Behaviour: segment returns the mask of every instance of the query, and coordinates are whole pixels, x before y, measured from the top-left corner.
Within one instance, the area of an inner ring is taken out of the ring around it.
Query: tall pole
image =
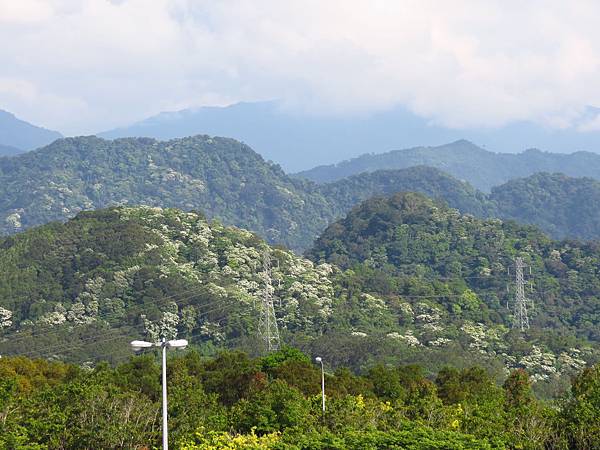
[[[325,412],[325,383],[324,372],[323,361],[321,361],[321,369],[322,381],[322,407],[323,415]]]
[[[168,450],[168,433],[167,410],[167,386],[166,363],[166,357],[167,345],[166,340],[163,336],[161,343],[162,351],[162,404],[163,420],[162,424],[163,444],[163,449]]]
[[[137,340],[131,341],[130,345],[135,352],[139,352],[147,348],[156,347],[160,347],[162,351],[162,403],[163,420],[162,423],[163,447],[164,450],[168,450],[168,432],[167,409],[167,372],[166,368],[167,356],[166,358],[167,348],[178,349],[183,349],[187,347],[188,341],[184,339],[167,341],[165,337],[162,337],[160,342],[150,342]]]
[[[320,363],[321,367],[321,378],[322,404],[322,408],[323,416],[325,413],[325,383],[324,370],[324,366],[323,361],[321,357],[315,357],[316,361]]]

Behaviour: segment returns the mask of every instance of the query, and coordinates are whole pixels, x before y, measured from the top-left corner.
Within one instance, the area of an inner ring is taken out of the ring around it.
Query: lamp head
[[[133,340],[130,344],[133,350],[137,352],[137,351],[141,351],[142,349],[152,347],[153,345],[152,343],[145,341]]]
[[[188,345],[188,341],[184,339],[179,339],[177,340],[171,340],[167,342],[168,347],[172,348],[183,349]]]
[[[315,358],[315,361],[320,363],[322,362],[322,358],[318,356],[318,357]]]

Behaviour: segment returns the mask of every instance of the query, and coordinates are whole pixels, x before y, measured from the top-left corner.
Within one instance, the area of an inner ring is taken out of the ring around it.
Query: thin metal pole
[[[325,413],[325,386],[324,369],[323,362],[321,359],[321,363],[322,387],[322,409],[324,415]]]
[[[167,347],[166,340],[164,337],[161,344],[162,350],[162,399],[163,421],[162,425],[163,445],[163,450],[168,450],[168,433],[167,410],[167,387],[166,364],[166,355]]]

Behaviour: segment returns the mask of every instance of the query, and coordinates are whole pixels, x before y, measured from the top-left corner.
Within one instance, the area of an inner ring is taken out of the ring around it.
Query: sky
[[[70,135],[89,134],[127,124],[160,112],[211,105],[225,105],[241,101],[278,100],[297,113],[329,116],[368,115],[401,105],[434,123],[453,128],[479,127],[491,128],[526,119],[554,128],[600,129],[600,117],[580,121],[586,105],[600,106],[600,2],[591,1],[371,0],[0,0],[0,108],[14,113],[20,118]]]

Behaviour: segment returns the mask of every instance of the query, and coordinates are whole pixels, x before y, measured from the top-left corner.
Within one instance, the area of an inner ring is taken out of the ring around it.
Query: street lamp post
[[[315,359],[321,366],[321,378],[322,398],[322,411],[324,415],[325,413],[325,385],[324,368],[323,361],[321,357],[316,357]]]
[[[155,343],[136,340],[131,342],[131,345],[134,351],[138,352],[146,348],[155,347],[161,347],[162,351],[162,403],[163,421],[162,426],[163,448],[164,450],[168,450],[168,432],[167,409],[167,389],[166,366],[166,352],[167,348],[183,349],[188,345],[188,341],[183,339],[177,340],[171,340],[167,341],[164,337],[161,342]]]

